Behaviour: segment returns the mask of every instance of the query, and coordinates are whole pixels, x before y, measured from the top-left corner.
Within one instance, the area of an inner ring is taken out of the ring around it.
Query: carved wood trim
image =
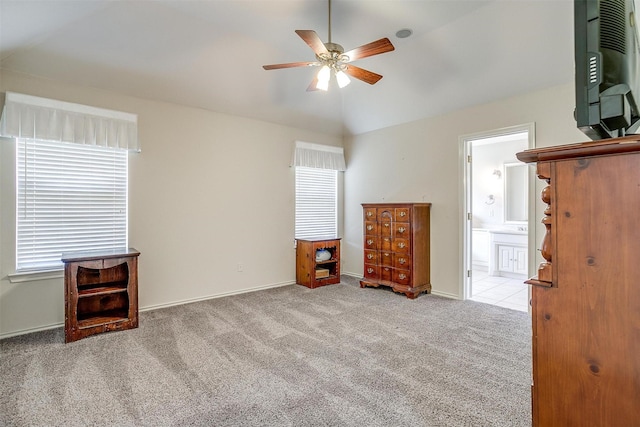
[[[553,255],[552,234],[553,220],[552,213],[553,207],[552,202],[552,198],[551,165],[549,162],[541,162],[537,164],[537,174],[538,178],[546,182],[547,186],[542,190],[541,199],[547,206],[544,211],[544,216],[541,221],[545,228],[545,234],[541,246],[541,254],[544,260],[539,266],[538,271],[538,276],[526,282],[533,285],[551,287],[553,280]]]

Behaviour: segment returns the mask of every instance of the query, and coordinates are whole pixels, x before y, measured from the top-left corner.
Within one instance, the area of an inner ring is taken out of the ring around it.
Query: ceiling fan
[[[328,42],[324,43],[314,30],[299,30],[295,31],[315,53],[317,61],[297,62],[267,65],[262,66],[266,70],[313,66],[321,66],[320,70],[309,85],[306,91],[327,90],[332,72],[335,76],[338,84],[341,88],[350,83],[349,75],[372,85],[379,81],[383,76],[356,66],[352,65],[351,61],[389,52],[395,49],[388,38],[383,38],[345,52],[342,46],[331,41],[331,0],[328,0]]]

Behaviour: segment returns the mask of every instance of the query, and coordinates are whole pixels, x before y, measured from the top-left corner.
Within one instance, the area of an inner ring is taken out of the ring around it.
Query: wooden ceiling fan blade
[[[363,58],[388,52],[395,50],[395,48],[392,44],[388,38],[383,38],[378,40],[364,45],[356,48],[344,53],[346,55],[350,58],[350,61],[352,61]]]
[[[265,65],[264,64],[263,69],[268,70],[278,69],[291,68],[298,67],[311,66],[315,66],[319,65],[319,63],[314,61],[315,62],[297,62],[287,63],[277,64]]]
[[[311,82],[307,88],[306,90],[307,92],[316,91],[318,90],[317,86],[317,82],[318,82],[317,76],[314,76],[313,80]]]
[[[316,55],[327,54],[328,52],[325,45],[315,31],[311,30],[295,30],[296,33],[309,45]]]
[[[378,82],[383,76],[381,75],[350,64],[348,64],[345,69],[344,72],[351,76],[355,78],[363,81],[372,85]]]

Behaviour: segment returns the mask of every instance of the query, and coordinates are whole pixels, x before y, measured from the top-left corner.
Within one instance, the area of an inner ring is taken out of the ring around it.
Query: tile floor
[[[475,301],[487,303],[512,309],[527,312],[529,304],[528,285],[523,283],[525,279],[515,279],[497,276],[489,276],[486,271],[472,270],[472,295],[470,299]]]

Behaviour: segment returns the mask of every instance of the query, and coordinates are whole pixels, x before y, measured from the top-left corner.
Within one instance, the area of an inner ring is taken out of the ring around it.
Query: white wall
[[[438,117],[413,122],[353,137],[345,142],[347,169],[345,176],[345,211],[342,262],[343,271],[360,276],[363,268],[362,231],[362,210],[360,204],[367,202],[431,202],[431,281],[434,293],[460,299],[461,257],[461,200],[462,176],[459,136],[535,122],[536,126],[536,145],[540,147],[587,141],[586,137],[576,129],[573,117],[574,95],[572,84],[568,84],[458,111]],[[542,188],[541,182],[535,194],[537,217],[542,218],[543,207],[537,195]],[[534,219],[530,226],[536,226],[536,234],[541,240],[544,227]]]
[[[5,72],[0,75],[0,92],[12,91],[130,112],[138,114],[142,152],[130,156],[130,245],[140,250],[140,307],[145,308],[293,282],[295,275],[293,242],[294,212],[294,172],[288,167],[293,141],[297,139],[340,146],[342,138],[202,110],[132,98],[107,92]],[[536,122],[536,145],[542,147],[587,140],[573,124],[573,85],[563,85],[431,118],[356,136],[346,141],[347,170],[345,176],[342,272],[362,275],[362,202],[426,201],[432,203],[431,263],[433,292],[459,298],[461,219],[459,136],[532,122]],[[0,216],[0,337],[61,324],[64,320],[62,279],[10,284],[6,277],[13,269],[13,196],[6,196],[12,189],[6,178],[7,144],[0,142],[1,185]],[[543,205],[535,194],[537,218],[542,218]],[[543,227],[534,219],[538,241],[543,237]],[[235,272],[238,261],[244,263],[244,273]]]
[[[149,101],[3,71],[0,75],[0,92],[12,91],[138,114],[142,153],[129,156],[129,244],[142,252],[139,261],[139,300],[141,309],[293,282],[295,278],[294,225],[294,172],[289,166],[294,140],[301,140],[339,146],[343,142],[341,136],[329,135],[175,105]],[[64,320],[63,279],[43,280],[24,283],[10,283],[7,277],[14,269],[14,200],[11,174],[6,171],[13,164],[11,142],[1,141],[0,161],[2,182],[0,189],[0,337],[62,324]],[[244,272],[236,272],[238,263],[243,263]]]

